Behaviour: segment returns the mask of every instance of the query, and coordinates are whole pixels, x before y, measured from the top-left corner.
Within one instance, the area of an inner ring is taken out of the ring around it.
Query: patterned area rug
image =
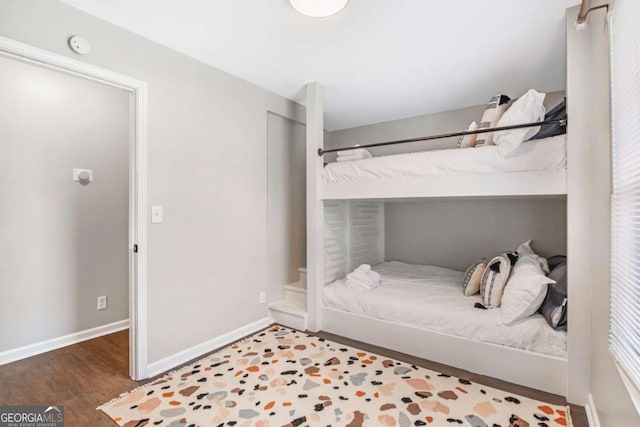
[[[570,426],[567,408],[530,399],[366,352],[276,325],[133,391],[99,408],[120,425],[128,427],[155,426],[171,427],[210,426],[261,427],[274,426],[395,426],[406,427],[413,426],[534,427]]]

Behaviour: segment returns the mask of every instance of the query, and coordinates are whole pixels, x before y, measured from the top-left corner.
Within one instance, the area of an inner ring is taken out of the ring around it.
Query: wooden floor
[[[116,426],[113,422],[96,407],[141,384],[130,379],[128,375],[128,331],[123,331],[9,364],[0,367],[0,405],[65,405],[65,427],[85,427]],[[564,398],[436,363],[333,335],[320,332],[319,336],[399,360],[496,388],[556,404],[566,404]],[[583,408],[571,405],[571,413],[574,427],[588,427]]]
[[[84,427],[117,426],[112,420],[100,411],[96,407],[137,386],[138,383],[130,379],[128,373],[128,331],[125,330],[9,364],[0,366],[0,403],[4,405],[64,405],[65,427]]]

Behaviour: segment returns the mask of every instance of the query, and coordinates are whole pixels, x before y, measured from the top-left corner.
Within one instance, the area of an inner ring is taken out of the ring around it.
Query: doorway
[[[0,334],[0,363],[16,360],[104,334],[116,329],[129,327],[129,375],[137,381],[147,377],[146,336],[146,83],[5,38],[0,38],[0,85],[3,93],[0,105],[0,190],[4,207],[0,215],[0,230],[4,238],[0,243],[0,285],[4,293]]]

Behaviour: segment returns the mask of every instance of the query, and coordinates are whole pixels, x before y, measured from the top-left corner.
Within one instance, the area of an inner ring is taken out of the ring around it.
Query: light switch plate
[[[151,223],[156,224],[162,223],[163,221],[163,207],[159,205],[155,205],[151,207]]]

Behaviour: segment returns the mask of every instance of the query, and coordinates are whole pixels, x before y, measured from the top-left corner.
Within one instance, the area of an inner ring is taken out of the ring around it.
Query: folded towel
[[[349,161],[360,160],[367,159],[372,157],[371,153],[365,149],[356,149],[352,150],[347,150],[342,152],[338,152],[337,159],[338,162]]]
[[[373,281],[380,281],[380,276],[377,272],[371,271],[355,271],[347,275],[347,279],[350,279],[364,282]]]
[[[354,270],[353,273],[358,273],[362,272],[365,273],[369,271],[371,271],[371,266],[368,264],[362,264]]]
[[[338,152],[338,156],[343,156],[362,155],[370,155],[369,151],[363,148],[353,148],[355,149],[346,150]]]
[[[337,157],[336,161],[339,162],[345,162],[363,160],[370,158],[371,158],[371,156],[367,156],[353,155],[351,156],[343,156]]]
[[[347,283],[347,287],[351,289],[362,291],[369,291],[374,289],[380,286],[380,282],[378,281],[373,282],[369,282],[366,284],[355,283],[351,282],[348,279]]]
[[[346,286],[353,289],[362,290],[370,290],[374,289],[380,285],[380,275],[376,272],[372,270],[370,265],[366,264],[362,264],[351,273],[348,274],[346,278]]]

